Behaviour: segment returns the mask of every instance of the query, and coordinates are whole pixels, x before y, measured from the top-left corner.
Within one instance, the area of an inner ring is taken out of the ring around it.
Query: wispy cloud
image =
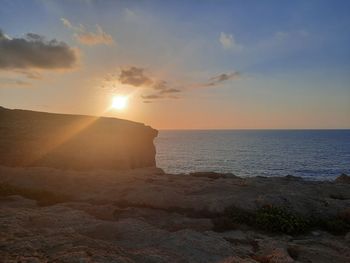
[[[15,72],[25,75],[28,79],[37,80],[42,79],[42,75],[37,71],[32,71],[34,70],[28,71],[22,70],[18,70]]]
[[[99,45],[97,44],[111,45],[115,43],[115,42],[112,36],[104,31],[100,25],[96,24],[96,30],[95,32],[91,31],[89,31],[81,24],[78,25],[80,26],[74,26],[69,20],[65,18],[61,18],[61,20],[64,26],[71,30],[75,32],[74,36],[81,44],[88,45]]]
[[[210,86],[214,86],[226,81],[240,78],[240,75],[242,75],[238,72],[233,72],[231,73],[223,73],[213,77],[209,79],[211,81],[207,84]]]
[[[167,81],[161,80],[157,82],[151,87],[155,90],[160,94],[165,94],[178,93],[182,91],[180,89],[172,88],[168,87],[168,83],[166,82]]]
[[[130,21],[135,21],[138,17],[136,13],[132,10],[128,8],[126,8],[125,10],[124,8],[123,14],[126,19]]]
[[[60,42],[54,39],[49,41],[46,40],[44,36],[32,33],[28,33],[24,38],[11,38],[0,31],[0,69],[7,70],[19,70],[42,69],[49,70],[73,68],[77,61],[77,54],[76,50],[70,47],[65,42]]]
[[[235,80],[240,78],[241,77],[241,73],[239,72],[232,72],[230,73],[222,73],[213,77],[209,78],[207,82],[197,83],[191,86],[195,88],[212,87],[217,86],[227,81],[231,80]]]
[[[221,32],[219,37],[219,41],[222,47],[227,50],[235,50],[237,51],[242,49],[243,47],[243,46],[237,43],[233,35],[232,34],[228,34],[223,32]]]
[[[31,83],[21,79],[15,78],[1,78],[0,76],[0,88],[5,87],[12,87],[16,86],[19,87],[30,86],[31,84]]]
[[[149,95],[141,95],[142,98],[148,100],[159,99],[163,97],[157,94],[151,94]]]

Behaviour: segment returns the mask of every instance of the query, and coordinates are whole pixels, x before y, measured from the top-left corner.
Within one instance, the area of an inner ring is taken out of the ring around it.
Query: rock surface
[[[155,166],[155,148],[152,140],[157,136],[157,131],[142,124],[114,118],[58,114],[20,110],[11,110],[0,107],[0,164],[8,166],[38,166],[53,167],[63,169],[113,169],[134,168]]]
[[[62,203],[48,206],[38,206],[35,201],[18,196],[9,196],[0,198],[0,262],[205,262],[350,262],[349,234],[335,235],[319,230],[296,236],[262,232],[243,225],[234,230],[219,232],[213,231],[212,217],[231,206],[240,207],[246,210],[253,211],[264,205],[283,205],[304,215],[317,215],[321,217],[330,217],[350,210],[350,191],[347,184],[332,182],[315,182],[283,178],[259,178],[219,177],[212,178],[181,175],[168,175],[154,168],[125,171],[97,171],[91,172],[65,171],[47,168],[12,168],[0,166],[0,184],[46,191],[69,196],[69,200]]]
[[[345,174],[342,174],[336,178],[336,182],[343,183],[345,183],[350,184],[350,176],[349,176]]]

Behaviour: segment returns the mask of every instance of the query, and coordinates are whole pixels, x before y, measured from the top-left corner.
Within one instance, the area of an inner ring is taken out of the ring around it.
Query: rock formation
[[[11,110],[0,107],[0,164],[8,166],[43,166],[64,169],[124,169],[155,166],[155,148],[152,140],[157,136],[157,131],[143,124],[114,118],[46,113],[23,110]]]
[[[209,172],[192,173],[188,175],[170,175],[155,167],[129,170],[124,168],[155,166],[155,151],[153,140],[158,133],[151,128],[134,122],[108,118],[44,113],[0,108],[0,262],[147,262],[162,263],[166,262],[231,263],[265,262],[270,263],[308,262],[333,263],[350,262],[350,199],[349,176],[341,175],[336,181],[307,181],[294,176],[268,178],[264,177],[242,178],[234,175]]]
[[[146,262],[163,263],[168,262],[229,263],[266,262],[273,263],[302,262],[335,263],[350,262],[349,244],[350,240],[350,232],[333,234],[327,230],[316,227],[302,233],[294,235],[264,231],[251,225],[247,225],[246,217],[241,210],[253,212],[263,206],[282,206],[308,218],[310,214],[329,223],[336,230],[341,223],[349,222],[350,192],[347,183],[307,181],[291,177],[271,178],[243,178],[232,176],[223,177],[209,173],[198,176],[161,174],[160,170],[154,168],[119,171],[65,171],[49,168],[13,168],[0,166],[0,262]],[[218,231],[215,225],[227,208],[234,206],[241,209],[231,210],[232,219],[242,217],[239,222]],[[337,215],[342,216],[343,220],[333,220]],[[294,217],[287,224],[294,225]]]

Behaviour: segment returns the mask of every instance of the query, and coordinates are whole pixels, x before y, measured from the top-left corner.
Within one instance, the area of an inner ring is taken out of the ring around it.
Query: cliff
[[[155,147],[152,140],[157,136],[157,131],[143,124],[114,118],[77,115],[56,114],[23,110],[12,110],[0,107],[0,165],[11,166],[42,166],[66,169],[76,169],[80,170],[93,169],[124,169],[155,166]]]

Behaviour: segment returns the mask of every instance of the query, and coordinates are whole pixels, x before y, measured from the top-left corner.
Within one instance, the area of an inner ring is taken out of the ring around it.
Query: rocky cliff
[[[155,148],[152,140],[157,136],[157,131],[143,124],[114,118],[46,113],[23,110],[12,110],[0,107],[0,165],[13,166],[42,166],[66,169],[124,169],[155,166]]]

